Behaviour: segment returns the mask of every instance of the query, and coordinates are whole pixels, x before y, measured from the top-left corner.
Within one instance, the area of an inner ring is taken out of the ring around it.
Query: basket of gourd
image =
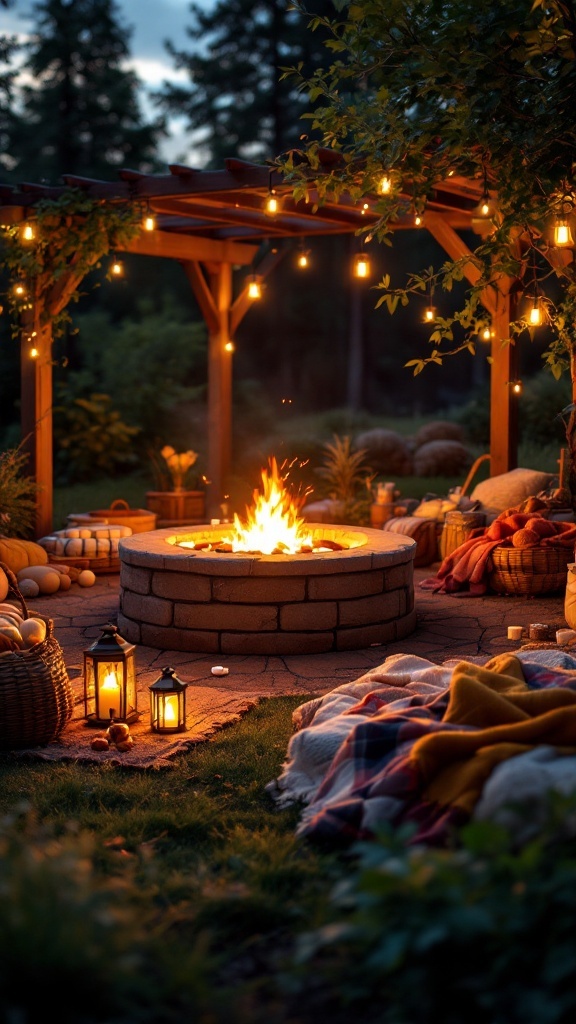
[[[7,563],[0,561],[0,750],[12,750],[46,745],[56,739],[71,719],[74,703],[73,694],[61,647],[54,635],[52,620],[39,613],[29,611],[15,574]]]

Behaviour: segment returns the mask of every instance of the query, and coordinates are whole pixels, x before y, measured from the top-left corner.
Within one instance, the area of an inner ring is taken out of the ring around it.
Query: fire
[[[289,494],[275,458],[269,460],[269,469],[261,470],[262,492],[255,490],[253,494],[253,506],[246,509],[246,517],[244,521],[235,513],[233,522],[234,531],[231,535],[222,538],[222,545],[229,545],[232,552],[251,552],[256,551],[266,554],[281,552],[288,554],[300,553],[304,550],[313,548],[313,538],[299,512],[299,503]]]

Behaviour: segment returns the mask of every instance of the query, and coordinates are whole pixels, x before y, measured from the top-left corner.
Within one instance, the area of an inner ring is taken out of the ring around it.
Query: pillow
[[[497,514],[509,508],[513,508],[520,504],[527,498],[535,495],[550,486],[555,474],[522,468],[517,468],[506,473],[494,476],[477,484],[471,494],[471,500],[480,502],[483,511]]]

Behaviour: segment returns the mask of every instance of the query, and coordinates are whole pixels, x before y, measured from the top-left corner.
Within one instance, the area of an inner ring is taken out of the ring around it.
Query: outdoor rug
[[[121,752],[114,745],[104,752],[91,749],[91,742],[96,733],[105,731],[105,727],[96,727],[88,724],[84,717],[83,678],[71,679],[75,702],[73,714],[70,722],[58,738],[46,745],[5,752],[2,756],[21,760],[64,761],[91,764],[107,764],[112,767],[159,770],[174,767],[174,759],[199,743],[208,740],[218,731],[236,722],[258,702],[253,697],[231,692],[224,688],[189,684],[187,691],[187,732],[160,735],[150,729],[149,692],[148,685],[139,684],[137,692],[138,721],[130,724],[130,734],[135,741],[130,750]]]

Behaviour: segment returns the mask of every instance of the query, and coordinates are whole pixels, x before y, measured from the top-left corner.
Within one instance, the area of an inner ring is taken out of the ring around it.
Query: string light
[[[305,247],[302,239],[299,244],[296,260],[297,266],[301,269],[306,269],[310,266],[310,261],[309,257],[310,255],[309,251]]]
[[[112,276],[118,278],[124,276],[124,267],[123,262],[114,256],[111,263],[110,268],[110,272]]]
[[[371,272],[371,267],[369,258],[365,252],[359,252],[354,256],[353,272],[354,276],[359,279],[365,279],[369,277]]]
[[[392,178],[388,173],[384,173],[381,177],[379,181],[378,189],[379,193],[383,195],[387,195],[391,193],[392,189]]]
[[[260,282],[256,276],[257,275],[253,275],[248,284],[248,298],[253,300],[257,300],[261,299],[262,295],[262,291]]]
[[[424,311],[424,322],[431,323],[436,319],[436,308],[433,304],[434,286],[432,280],[429,281],[429,293],[428,304]]]
[[[28,221],[23,225],[21,234],[24,241],[30,241],[34,240],[35,236],[35,230],[33,224]]]
[[[532,249],[532,290],[529,296],[529,301],[527,311],[524,317],[529,327],[536,327],[541,326],[544,320],[541,298],[538,287],[537,279],[536,258],[536,253],[534,247]]]
[[[508,385],[514,394],[521,394],[523,387],[522,382],[519,378],[514,380],[511,380],[507,382]]]
[[[276,216],[280,209],[280,200],[275,190],[272,185],[272,172],[270,172],[269,179],[269,189],[264,208],[266,215],[272,217]]]
[[[156,228],[156,220],[155,216],[152,211],[148,203],[144,217],[143,222],[143,226],[144,230],[149,231],[154,231]]]
[[[483,341],[491,341],[494,334],[490,325],[486,324],[482,329],[480,335]]]
[[[26,286],[21,282],[16,282],[13,288],[14,296],[21,298],[26,295]]]
[[[569,222],[568,217],[573,211],[573,199],[572,195],[568,193],[566,183],[564,183],[564,189],[559,211],[556,217],[553,230],[553,243],[555,247],[563,248],[572,247],[574,243]]]

